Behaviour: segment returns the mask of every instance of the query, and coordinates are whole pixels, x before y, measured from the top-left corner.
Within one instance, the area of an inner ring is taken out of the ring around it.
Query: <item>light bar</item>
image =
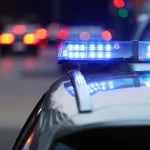
[[[127,62],[150,61],[150,42],[140,42],[136,41],[128,42],[119,42],[115,41],[109,42],[101,42],[97,41],[95,42],[71,41],[67,41],[63,43],[63,44],[60,48],[58,54],[58,63],[62,63],[68,61],[79,63],[86,62],[111,62]]]
[[[124,75],[118,76],[118,75],[113,78],[109,78],[109,76],[107,79],[103,79],[103,77],[98,79],[95,78],[95,80],[91,79],[93,80],[90,79],[90,81],[87,81],[89,79],[86,79],[86,80],[88,87],[88,88],[90,95],[91,96],[97,93],[98,92],[104,92],[112,90],[122,89],[124,88],[141,87],[143,86],[150,87],[150,74],[145,74],[145,73],[143,74],[136,74]],[[66,83],[65,82],[64,86],[66,90],[70,95],[74,97],[75,95],[75,90],[71,84],[70,82]]]
[[[144,60],[150,61],[150,42],[139,42],[139,60],[142,61],[146,61]]]
[[[91,82],[89,82],[87,83],[89,92],[91,96],[100,91],[103,92],[111,90],[114,90],[123,88],[127,88],[134,87],[134,82],[132,77],[131,76],[128,78],[126,77],[121,79],[117,78],[119,79],[115,79],[99,80]],[[67,82],[64,86],[66,90],[71,94],[69,95],[75,96],[75,91],[72,85],[68,83]]]

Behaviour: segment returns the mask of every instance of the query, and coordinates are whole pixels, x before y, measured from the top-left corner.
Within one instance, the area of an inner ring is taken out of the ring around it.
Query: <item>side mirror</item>
[[[40,113],[42,108],[43,102],[45,98],[46,93],[45,93],[40,100],[37,105],[36,105],[34,109],[27,120],[20,133],[14,145],[12,150],[19,150],[23,149],[23,147],[27,141],[28,139],[31,135],[31,134],[36,127],[38,119],[39,119]]]

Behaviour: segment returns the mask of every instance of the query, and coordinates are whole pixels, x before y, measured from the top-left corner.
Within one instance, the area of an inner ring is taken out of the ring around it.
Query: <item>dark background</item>
[[[93,0],[91,1],[85,0],[39,0],[6,0],[1,2],[0,9],[0,15],[6,15],[16,19],[27,18],[29,14],[33,13],[37,15],[38,15],[38,21],[43,23],[44,24],[48,23],[52,21],[59,21],[64,23],[65,24],[84,24],[91,23],[96,24],[100,23],[100,19],[107,19],[105,18],[109,16],[107,9],[108,11],[108,1],[106,0]],[[56,17],[61,19],[54,19],[54,17],[52,13],[53,9],[58,12],[61,17]],[[58,9],[56,6],[57,1],[58,2],[60,7]]]

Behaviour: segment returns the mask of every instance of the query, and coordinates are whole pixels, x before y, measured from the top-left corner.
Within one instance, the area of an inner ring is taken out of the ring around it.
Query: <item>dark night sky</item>
[[[39,14],[39,15],[41,19],[45,20],[47,19],[43,19],[51,16],[50,15],[50,11],[49,13],[50,7],[49,9],[50,5],[50,0],[2,0],[0,7],[0,15],[6,15],[18,17],[26,17],[27,15],[27,13],[33,12]]]
[[[101,20],[107,17],[108,15],[106,11],[107,9],[107,5],[106,1],[108,0],[60,0],[61,2],[61,14],[62,18],[63,19],[59,20],[67,24],[73,23],[72,24],[84,23],[87,24],[89,20],[94,23],[99,23],[99,20]],[[40,22],[44,22],[46,23],[51,21],[51,1],[53,0],[3,0],[2,4],[1,2],[0,13],[6,14],[10,14],[16,17],[22,18],[27,17],[27,13],[33,12],[38,14],[39,16],[39,20]],[[9,6],[8,4],[9,2]]]

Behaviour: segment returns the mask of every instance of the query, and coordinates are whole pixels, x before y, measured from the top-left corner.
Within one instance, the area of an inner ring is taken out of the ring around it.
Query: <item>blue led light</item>
[[[145,86],[150,87],[150,74],[144,74],[146,75],[141,75],[141,79],[140,77],[141,80],[141,83],[144,83]]]
[[[100,52],[98,54],[97,52],[97,56],[100,58],[103,58],[103,54],[104,53]]]
[[[104,48],[102,44],[98,44],[100,45],[97,45],[97,50],[98,50],[102,51]]]
[[[86,56],[86,55],[83,51],[81,54],[80,52],[80,57],[83,58],[87,57]]]
[[[133,87],[135,86],[133,81],[135,80],[133,79],[132,75],[129,75],[129,77],[125,76],[124,78],[119,78],[103,80],[100,79],[100,80],[93,81],[93,80],[89,82],[87,82],[89,92],[91,96],[98,92],[103,92],[111,90],[119,89],[124,88],[128,88]],[[65,89],[73,96],[75,96],[75,92],[71,84],[72,83],[67,83],[69,84],[64,85]],[[150,87],[150,78],[148,77],[144,77],[142,80],[145,86],[146,86]],[[78,80],[79,83],[84,85],[86,81],[79,77]]]
[[[71,45],[68,45],[68,50],[73,50],[73,45],[69,44]]]
[[[145,82],[145,85],[148,87],[150,87],[150,82]]]
[[[114,87],[113,83],[110,81],[109,84],[110,89],[113,89]]]
[[[86,49],[85,45],[80,45],[80,47],[81,51],[85,51]]]
[[[83,76],[80,75],[80,73],[76,73],[76,78],[77,82],[80,86],[84,85],[82,86],[86,85],[86,82]]]
[[[111,45],[106,45],[105,48],[107,51],[111,50],[112,49]]]
[[[114,83],[112,81],[108,81],[106,82],[96,82],[88,84],[88,89],[90,93],[90,95],[92,95],[99,91],[103,91],[110,90],[114,89]],[[73,96],[75,96],[75,92],[72,86],[67,86],[67,88],[66,88],[69,93]],[[79,75],[78,77],[77,80],[78,78],[78,83],[81,85],[85,84],[85,80],[83,80]]]
[[[150,42],[139,42],[139,60],[144,61],[150,61]]]
[[[111,58],[111,53],[110,52],[106,52],[106,54],[105,52],[106,58]]]
[[[94,44],[90,44],[92,45],[89,45],[89,50],[93,50],[92,51],[96,49],[95,45]]]
[[[147,55],[148,58],[150,58],[150,52],[148,52]]]
[[[148,45],[147,50],[150,51],[150,45]]]

